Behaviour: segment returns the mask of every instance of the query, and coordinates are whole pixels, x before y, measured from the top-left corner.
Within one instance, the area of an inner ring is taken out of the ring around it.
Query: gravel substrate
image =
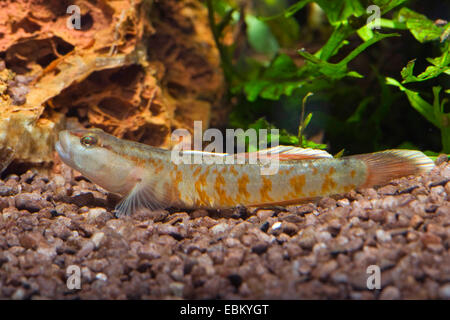
[[[270,209],[242,208],[232,211],[215,212],[200,210],[186,212],[174,210],[141,211],[130,217],[115,219],[112,209],[117,199],[59,163],[52,174],[45,175],[29,171],[20,176],[10,174],[0,183],[0,298],[7,299],[99,299],[172,299],[176,298],[199,299],[325,299],[450,299],[450,163],[444,161],[428,175],[398,179],[381,188],[354,191],[338,199],[324,198],[317,203]],[[72,265],[78,266],[81,273],[81,289],[69,289],[66,284],[67,268]],[[377,265],[381,271],[381,289],[369,290],[367,284],[369,265]]]

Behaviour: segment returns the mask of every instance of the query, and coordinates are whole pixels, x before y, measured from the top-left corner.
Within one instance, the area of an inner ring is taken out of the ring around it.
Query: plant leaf
[[[385,82],[389,85],[397,86],[401,91],[405,92],[412,107],[415,109],[430,122],[434,125],[439,128],[441,126],[437,120],[434,115],[434,110],[433,106],[420,97],[419,93],[406,88],[393,78],[387,77]]]
[[[426,70],[417,76],[414,76],[413,71],[415,63],[415,60],[410,61],[407,66],[402,69],[401,74],[403,79],[402,83],[419,82],[431,79],[436,77],[444,73],[450,75],[450,55],[449,51],[445,51],[443,55],[439,57],[435,58],[430,58],[426,59],[433,65],[427,67]]]
[[[382,15],[388,12],[394,8],[398,6],[407,1],[408,0],[374,0],[373,3],[375,5],[379,6]]]
[[[406,25],[409,30],[418,41],[422,43],[429,41],[435,40],[440,38],[443,32],[443,28],[441,28],[436,25],[424,15],[417,13],[412,10],[408,8],[404,7],[399,11],[398,20],[401,22],[406,22]]]
[[[255,51],[273,56],[276,54],[279,49],[278,43],[276,39],[272,33],[268,25],[253,15],[248,14],[245,16],[245,20],[247,27],[247,34],[248,40],[250,44]]]

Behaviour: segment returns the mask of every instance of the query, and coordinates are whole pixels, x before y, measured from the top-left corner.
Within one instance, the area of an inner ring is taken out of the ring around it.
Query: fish
[[[251,153],[245,154],[244,161],[230,164],[226,161],[210,163],[180,162],[173,161],[173,151],[159,148],[136,142],[118,138],[99,129],[60,130],[58,140],[55,145],[56,151],[63,162],[109,192],[121,195],[122,199],[115,208],[117,216],[129,215],[142,208],[154,210],[172,207],[188,209],[202,208],[211,209],[224,209],[244,206],[263,207],[300,203],[326,196],[344,194],[354,189],[385,185],[392,179],[429,172],[435,167],[434,162],[420,151],[410,150],[388,150],[372,153],[335,158],[325,151],[291,146],[276,146],[255,153],[278,161],[276,174],[262,174],[261,167],[267,164],[252,163],[248,160]],[[236,159],[236,155],[198,151],[178,151],[184,156],[207,155],[216,160],[225,159]]]

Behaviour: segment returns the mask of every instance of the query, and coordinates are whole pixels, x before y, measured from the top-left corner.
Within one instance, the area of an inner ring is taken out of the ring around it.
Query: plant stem
[[[307,99],[314,94],[312,92],[308,92],[305,96],[302,101],[302,105],[300,121],[298,131],[298,136],[299,144],[302,148],[303,146],[303,138],[304,122],[305,107]]]
[[[217,48],[219,52],[220,57],[223,71],[224,71],[225,77],[228,83],[230,83],[232,74],[232,65],[228,55],[227,55],[223,46],[220,40],[220,36],[219,32],[214,15],[214,11],[213,0],[208,0],[206,1],[208,12],[208,18],[212,34]]]

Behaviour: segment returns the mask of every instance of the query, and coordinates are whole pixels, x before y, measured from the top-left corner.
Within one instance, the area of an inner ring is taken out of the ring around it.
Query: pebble
[[[408,232],[407,235],[407,240],[410,242],[416,241],[419,237],[416,233],[412,232]]]
[[[324,242],[330,240],[332,237],[330,233],[326,231],[321,231],[323,232],[319,232],[316,237],[317,237],[317,240],[320,241]]]
[[[275,211],[271,210],[266,210],[262,209],[257,211],[256,216],[261,220],[259,221],[264,221],[271,217],[275,214]]]
[[[185,285],[181,282],[173,282],[169,284],[169,287],[173,295],[177,297],[183,297],[183,293]]]
[[[21,245],[19,239],[19,238],[15,233],[11,232],[7,232],[6,235],[5,240],[6,238],[6,244],[10,247],[19,246]]]
[[[20,288],[16,290],[12,296],[12,299],[15,300],[23,300],[25,296],[25,291],[21,288]]]
[[[239,288],[241,285],[243,281],[242,277],[238,274],[234,273],[231,274],[227,276],[229,277],[227,277],[230,282],[234,287]]]
[[[328,228],[331,233],[332,234],[336,236],[339,232],[342,226],[342,224],[340,220],[336,218],[329,221],[328,222]]]
[[[417,229],[423,222],[424,221],[422,217],[416,214],[416,215],[413,216],[410,221],[410,224],[409,224],[412,228]]]
[[[107,213],[106,209],[102,208],[92,208],[90,209],[89,209],[86,215],[86,217],[87,221],[91,223],[95,221],[98,218]]]
[[[367,278],[368,276],[366,272],[359,269],[358,270],[351,273],[351,275],[348,280],[352,287],[358,290],[367,290]]]
[[[24,248],[31,249],[36,249],[41,241],[45,241],[44,240],[43,236],[39,233],[35,232],[27,232],[20,237],[20,243]]]
[[[439,155],[435,161],[436,166],[438,166],[448,161],[448,155],[444,154],[440,154],[442,155]]]
[[[350,205],[350,203],[349,199],[345,198],[341,199],[340,199],[336,202],[337,206],[344,207],[346,207]]]
[[[56,247],[52,246],[47,246],[43,245],[45,246],[40,246],[36,251],[37,253],[41,255],[43,259],[47,261],[51,261],[56,257],[57,253],[56,251]]]
[[[397,198],[392,196],[387,196],[382,200],[381,207],[384,209],[391,209],[395,207],[398,203]]]
[[[378,193],[384,195],[395,195],[397,191],[397,187],[396,187],[392,185],[387,185],[378,189]]]
[[[435,244],[441,244],[441,238],[438,236],[434,234],[430,233],[426,232],[428,233],[423,234],[421,237],[422,242],[426,245]]]
[[[313,204],[307,204],[297,207],[294,208],[296,214],[302,216],[308,213],[311,213],[316,211],[316,206]]]
[[[376,237],[378,241],[383,242],[387,242],[392,240],[392,238],[389,232],[387,232],[382,229],[378,229],[376,232]]]
[[[92,273],[88,267],[82,267],[81,270],[81,274],[84,279],[88,282],[91,282],[93,280],[92,277]]]
[[[430,195],[433,196],[439,197],[440,196],[444,194],[445,194],[445,189],[444,187],[439,185],[439,186],[432,187],[430,191]]]
[[[236,239],[231,237],[227,237],[224,241],[225,245],[228,247],[236,247],[240,245],[241,244],[239,240]]]
[[[436,215],[450,215],[450,205],[442,205],[444,206],[440,206],[436,211]]]
[[[91,238],[91,242],[92,241],[96,249],[97,249],[101,246],[100,245],[105,238],[105,234],[102,232],[95,232]]]
[[[439,297],[442,299],[449,300],[450,298],[450,283],[447,283],[439,288]]]
[[[231,227],[228,223],[220,223],[210,228],[210,231],[213,233],[211,234],[217,235],[228,231]]]
[[[244,256],[244,252],[245,251],[240,248],[232,248],[226,253],[226,257],[224,261],[224,266],[231,267],[235,267],[239,266],[243,262]]]
[[[55,186],[56,187],[64,187],[66,182],[65,178],[61,175],[59,174],[55,174],[57,175],[54,175],[49,183],[53,183]]]
[[[397,300],[401,298],[401,294],[399,289],[390,285],[382,290],[379,299],[382,300]]]
[[[328,197],[324,197],[319,200],[318,205],[319,206],[323,208],[331,208],[336,207],[337,202],[336,201],[335,199]]]
[[[346,274],[342,272],[333,272],[331,276],[330,277],[333,282],[340,283],[346,283],[348,282],[348,278],[347,274]]]
[[[321,242],[317,243],[313,246],[312,250],[315,254],[319,255],[323,253],[326,253],[327,249],[327,245],[325,243]]]
[[[283,221],[281,227],[281,231],[286,234],[292,236],[296,234],[299,230],[299,227],[295,224],[291,222],[289,222]],[[273,226],[272,225],[272,230],[274,230]]]
[[[248,229],[252,227],[252,226],[253,225],[246,221],[245,221],[236,225],[230,230],[229,235],[232,237],[240,238]]]
[[[260,230],[264,232],[267,232],[270,226],[269,222],[267,221],[263,222],[260,226]]]
[[[15,204],[18,210],[26,210],[30,212],[36,212],[49,205],[48,201],[44,200],[40,194],[36,193],[21,193],[15,196]]]
[[[97,279],[103,281],[107,281],[108,279],[107,275],[103,273],[97,273],[95,277]]]
[[[252,247],[252,252],[253,252],[259,255],[265,253],[267,251],[268,247],[269,246],[265,243],[261,243]]]
[[[109,263],[107,259],[103,258],[98,259],[97,257],[97,259],[93,259],[87,260],[86,266],[91,270],[96,273],[97,273],[101,272],[105,270]]]
[[[7,91],[12,100],[13,104],[19,106],[25,104],[26,100],[26,97],[29,91],[29,88],[25,85],[19,83],[15,83],[12,85],[8,86],[8,87]]]
[[[300,246],[304,249],[312,249],[316,241],[314,231],[311,229],[307,229],[305,230],[300,232],[300,237],[299,242],[298,240]]]
[[[281,228],[282,224],[281,222],[275,222],[271,227],[272,230],[276,230],[280,228]]]
[[[17,194],[17,189],[13,187],[6,185],[0,185],[0,196],[4,197],[9,196],[13,196],[11,195]]]
[[[193,219],[203,217],[205,217],[209,215],[208,211],[204,209],[200,209],[193,211],[191,214],[191,215]]]
[[[86,241],[82,248],[78,251],[77,256],[78,258],[82,258],[88,255],[94,250],[95,246],[93,242],[91,241]]]
[[[71,197],[71,202],[79,207],[86,206],[93,203],[95,198],[92,192],[84,192],[79,194],[78,194]]]
[[[0,197],[0,211],[2,211],[4,209],[9,207],[10,206],[10,202],[8,198],[2,197]]]
[[[316,271],[317,276],[321,279],[326,279],[332,272],[338,268],[338,264],[335,260],[331,260],[323,264],[321,264],[317,267]]]
[[[380,209],[375,209],[371,211],[369,215],[370,219],[381,224],[382,224],[385,222],[386,218],[386,210]]]
[[[152,243],[147,243],[140,247],[138,251],[139,252],[137,252],[140,257],[144,259],[150,259],[148,260],[156,259],[160,257],[161,257],[161,253],[159,252],[159,248],[156,244]]]
[[[33,299],[45,295],[51,298],[88,298],[123,299],[167,298],[232,299],[297,298],[318,299],[322,298],[397,299],[450,299],[450,286],[446,282],[447,269],[445,255],[449,245],[450,223],[450,208],[447,195],[450,184],[441,176],[403,179],[382,190],[369,188],[353,194],[355,201],[343,198],[335,202],[330,198],[325,198],[316,205],[290,206],[286,211],[251,208],[245,215],[225,218],[222,214],[201,209],[193,212],[163,211],[160,218],[150,210],[138,212],[134,216],[117,219],[96,198],[105,194],[84,180],[73,180],[69,174],[46,180],[45,176],[31,171],[18,177],[13,176],[5,182],[0,181],[0,199],[8,199],[0,217],[0,269],[5,271],[6,281],[0,280],[0,298]],[[65,268],[72,263],[82,268],[82,291],[69,292],[65,288]],[[52,199],[36,214],[14,208],[21,194],[33,195],[32,201]],[[66,203],[71,197],[54,198],[57,188],[64,188],[69,196],[78,192],[93,193],[95,201],[82,206]],[[382,290],[367,290],[366,266],[377,263],[382,269]],[[397,190],[408,190],[408,185],[418,187],[397,195]],[[416,191],[426,184],[422,193]]]
[[[427,232],[429,232],[438,236],[442,238],[444,238],[446,234],[446,231],[444,227],[440,225],[433,223],[429,223],[426,228]]]

